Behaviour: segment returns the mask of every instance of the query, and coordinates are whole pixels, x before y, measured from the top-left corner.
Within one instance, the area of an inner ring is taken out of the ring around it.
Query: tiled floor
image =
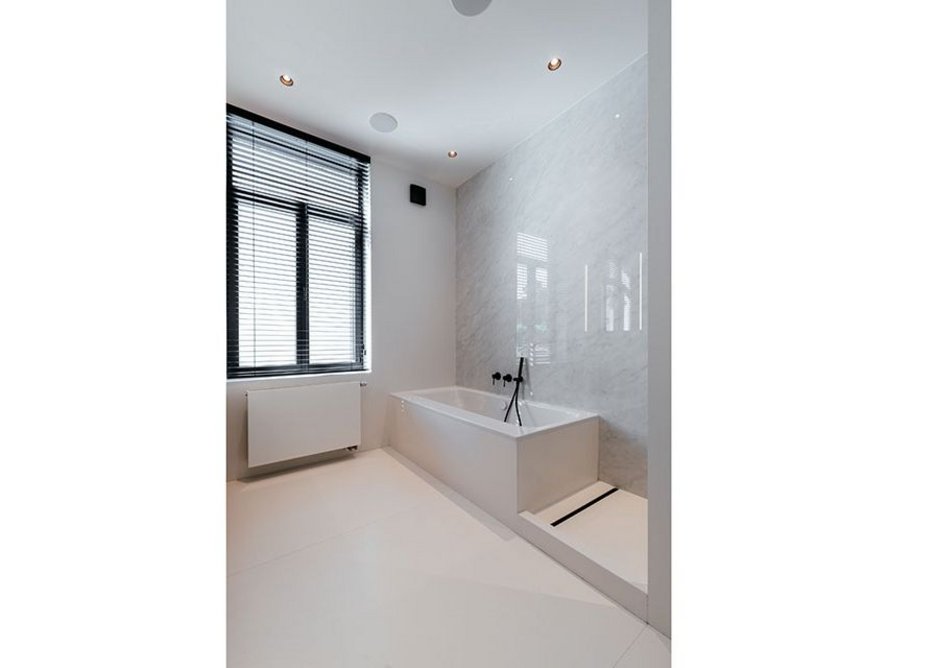
[[[647,593],[647,500],[630,492],[620,489],[558,525],[555,529],[562,538],[592,560],[600,564]],[[538,517],[549,524],[612,488],[608,483],[598,482],[566,499],[537,513]]]
[[[228,484],[228,666],[257,668],[320,667],[578,667],[662,667],[670,665],[670,645],[650,628],[468,502],[430,478],[391,451],[379,450],[250,483],[236,482]]]

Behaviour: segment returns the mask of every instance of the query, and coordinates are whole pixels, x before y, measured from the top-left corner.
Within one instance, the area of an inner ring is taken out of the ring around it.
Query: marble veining
[[[516,370],[518,355],[527,358],[525,397],[600,413],[600,479],[645,497],[646,493],[647,351],[646,312],[647,236],[647,55],[643,57],[458,189],[456,239],[457,330],[456,379],[459,385],[491,391],[491,372]]]

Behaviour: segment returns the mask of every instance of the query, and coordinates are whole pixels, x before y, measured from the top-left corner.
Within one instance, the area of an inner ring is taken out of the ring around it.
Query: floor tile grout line
[[[647,631],[650,626],[647,622],[645,625],[631,642],[619,656],[610,668],[616,668],[618,665],[629,651],[637,642],[640,637]]]
[[[256,568],[296,554],[310,548],[322,545],[331,541],[345,536],[383,521],[391,519],[420,507],[419,502],[405,508],[401,509],[385,517],[377,518],[366,523],[316,541],[312,542],[271,558],[236,571],[227,574],[227,578],[231,578]]]
[[[383,518],[378,518],[356,527],[342,531],[326,538],[308,543],[289,551],[236,571],[227,574],[226,579],[239,575],[257,567],[268,564],[279,559],[295,554],[311,547],[323,544],[335,538],[341,537],[358,530],[372,525],[385,519],[390,519],[402,513],[415,508],[425,503],[426,499],[419,499],[410,505]],[[377,448],[364,451],[363,455],[370,452],[378,452],[384,448]],[[291,470],[283,472],[288,475],[292,473],[302,473],[303,469],[295,471]],[[364,457],[360,456],[359,461],[366,459],[381,459],[377,457]],[[270,478],[276,478],[278,474],[273,474]],[[229,481],[228,484],[241,481]],[[399,467],[401,462],[396,462]],[[390,459],[396,459],[392,455]]]

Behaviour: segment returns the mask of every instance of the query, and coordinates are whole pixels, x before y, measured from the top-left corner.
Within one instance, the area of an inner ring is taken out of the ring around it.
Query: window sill
[[[282,380],[298,380],[303,379],[313,381],[318,379],[341,378],[350,379],[353,377],[367,377],[373,372],[370,370],[354,371],[334,372],[318,374],[308,374],[286,375],[255,377],[226,379],[227,384],[259,383],[261,382],[265,383],[274,382]]]

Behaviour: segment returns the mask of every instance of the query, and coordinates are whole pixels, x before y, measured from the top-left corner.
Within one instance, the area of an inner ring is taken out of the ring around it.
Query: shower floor
[[[566,543],[574,547],[585,556],[647,593],[647,500],[641,497],[603,482],[597,482],[535,514],[537,518],[548,524],[559,522],[551,530]],[[607,495],[582,510],[571,515],[575,511],[607,493]]]

